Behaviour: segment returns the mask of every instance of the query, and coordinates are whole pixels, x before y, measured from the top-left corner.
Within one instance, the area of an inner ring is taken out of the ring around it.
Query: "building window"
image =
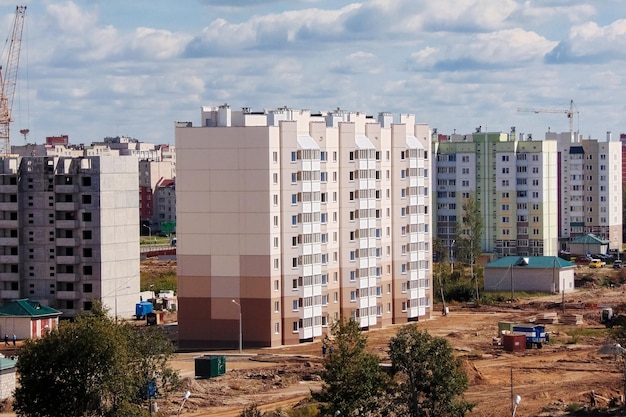
[[[292,310],[294,311],[298,311],[299,307],[299,305],[298,300],[293,300],[292,303]]]
[[[277,313],[280,311],[279,308],[279,301],[275,301],[274,304],[274,312]]]

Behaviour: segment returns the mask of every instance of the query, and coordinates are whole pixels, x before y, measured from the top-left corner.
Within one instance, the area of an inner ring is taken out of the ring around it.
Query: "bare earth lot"
[[[545,325],[551,334],[551,343],[542,348],[510,353],[493,344],[499,321],[512,321],[524,323],[544,313],[555,312],[561,317],[560,294],[519,300],[515,303],[475,308],[453,304],[447,317],[434,312],[432,319],[418,324],[421,329],[427,329],[432,335],[445,337],[466,361],[471,386],[465,396],[477,405],[470,416],[490,417],[511,415],[511,390],[522,397],[516,417],[563,415],[568,404],[590,405],[589,392],[595,390],[598,408],[606,408],[610,397],[619,397],[623,392],[623,368],[616,357],[598,354],[598,348],[609,342],[603,330],[595,337],[572,337],[565,333],[576,328],[605,328],[598,322],[601,306],[621,304],[626,301],[626,287],[598,288],[591,284],[565,297],[565,314],[581,314],[585,324],[577,326],[551,324]],[[198,416],[238,416],[246,405],[256,403],[264,410],[285,409],[307,397],[310,391],[320,388],[320,381],[316,374],[321,367],[321,341],[301,345],[271,349],[245,350],[241,357],[236,351],[218,353],[227,355],[227,371],[225,375],[211,379],[194,379],[194,357],[210,352],[179,353],[173,363],[175,368],[179,369],[184,380],[184,391],[188,389],[192,392],[180,415]],[[389,329],[369,331],[368,336],[370,348],[385,360],[387,341],[395,334],[397,326]],[[180,406],[181,393],[159,401],[159,410],[175,416]],[[598,274],[611,274],[607,269]]]

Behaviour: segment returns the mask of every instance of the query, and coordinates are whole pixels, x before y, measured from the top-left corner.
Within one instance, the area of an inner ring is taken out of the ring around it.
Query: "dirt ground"
[[[561,294],[529,298],[494,306],[451,305],[449,316],[434,312],[431,320],[419,322],[418,326],[436,336],[445,337],[465,361],[471,385],[465,397],[476,404],[471,416],[490,417],[511,415],[512,397],[519,395],[522,399],[515,412],[518,417],[564,415],[568,407],[590,407],[590,391],[595,390],[598,409],[606,409],[611,398],[618,398],[623,392],[625,369],[617,357],[597,353],[599,348],[611,342],[599,322],[600,308],[604,306],[616,306],[626,301],[626,286],[600,287],[593,283],[615,272],[606,269],[595,272],[584,288],[577,288],[574,293],[565,295],[565,314],[582,315],[583,325],[546,324],[551,343],[542,348],[510,353],[494,343],[500,321],[527,323],[548,313],[555,313],[562,319]],[[191,395],[179,415],[236,417],[246,406],[255,402],[263,410],[287,409],[307,397],[311,390],[319,389],[321,383],[316,373],[322,368],[321,341],[299,345],[269,349],[245,350],[242,356],[237,351],[178,353],[173,363],[183,379],[183,389],[178,396],[158,400],[159,410],[173,416],[179,411],[184,390],[189,390]],[[227,370],[224,375],[210,379],[195,379],[194,358],[204,354],[222,354],[226,356]],[[398,325],[387,329],[371,331],[367,333],[370,348],[386,361],[387,342],[397,332]],[[595,337],[568,335],[573,329],[592,329],[598,329]],[[591,273],[585,266],[578,274]],[[443,310],[438,306],[435,311]]]

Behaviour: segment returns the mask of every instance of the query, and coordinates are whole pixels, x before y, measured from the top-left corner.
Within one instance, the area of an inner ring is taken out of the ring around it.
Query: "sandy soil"
[[[625,287],[596,288],[592,281],[585,287],[565,296],[565,314],[582,315],[584,324],[580,325],[546,324],[547,329],[551,334],[551,343],[542,348],[510,353],[493,343],[498,331],[498,321],[526,323],[547,313],[555,313],[562,318],[560,295],[537,297],[503,305],[476,308],[463,305],[451,305],[449,315],[434,314],[431,320],[420,322],[419,326],[434,335],[444,337],[451,343],[458,355],[464,358],[471,385],[466,394],[467,399],[477,403],[470,416],[490,417],[511,415],[511,397],[519,394],[522,399],[516,411],[518,417],[563,415],[568,405],[577,404],[588,407],[590,403],[589,392],[595,390],[598,408],[607,408],[609,399],[623,394],[624,368],[617,358],[597,353],[600,347],[610,342],[599,320],[600,308],[605,305],[616,306],[626,301]],[[235,351],[219,353],[227,357],[227,371],[225,375],[211,379],[195,379],[194,374],[194,358],[206,352],[177,354],[173,364],[181,373],[185,383],[179,397],[172,396],[167,400],[159,400],[160,410],[174,416],[178,411],[183,392],[188,389],[192,392],[180,415],[237,417],[246,405],[256,403],[264,410],[285,409],[307,397],[310,392],[319,388],[320,382],[316,372],[322,367],[321,341],[311,343],[271,349],[245,350],[242,356]],[[396,333],[398,325],[388,329],[370,331],[368,335],[369,347],[385,361],[387,341]],[[575,329],[599,329],[596,337],[574,337],[566,334]],[[613,274],[607,270],[596,274]]]

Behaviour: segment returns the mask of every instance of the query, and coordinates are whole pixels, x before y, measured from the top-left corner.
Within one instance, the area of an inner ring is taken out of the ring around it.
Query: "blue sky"
[[[437,128],[440,133],[469,133],[479,126],[490,131],[508,131],[512,126],[539,139],[547,129],[565,132],[569,127],[565,114],[518,112],[518,108],[567,110],[573,98],[576,112],[574,128],[586,137],[605,138],[606,131],[625,132],[626,58],[626,2],[622,0],[332,0],[131,0],[81,0],[67,1],[35,0],[18,3],[28,5],[16,97],[13,107],[12,144],[24,144],[19,129],[30,128],[29,142],[42,143],[46,136],[68,134],[72,143],[90,143],[106,136],[127,135],[146,142],[173,143],[175,121],[199,122],[200,106],[228,103],[234,108],[269,109],[284,106],[322,111],[338,108],[375,114],[381,111],[416,114],[418,120]],[[0,37],[8,37],[16,3],[0,0]]]

